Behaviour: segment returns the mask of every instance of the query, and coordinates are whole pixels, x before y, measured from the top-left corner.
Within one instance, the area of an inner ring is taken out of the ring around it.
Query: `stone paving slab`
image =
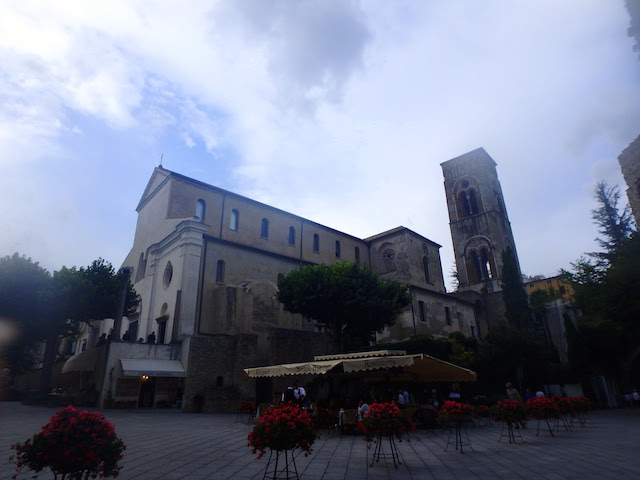
[[[580,480],[640,479],[640,409],[592,411],[585,426],[574,425],[571,430],[561,429],[553,436],[541,429],[539,437],[535,435],[536,423],[530,422],[527,430],[521,430],[524,443],[510,444],[505,440],[499,443],[500,425],[492,425],[467,429],[472,448],[465,447],[463,454],[451,446],[444,452],[449,433],[445,431],[418,431],[412,435],[411,441],[398,443],[401,464],[395,469],[392,460],[383,460],[371,466],[372,452],[361,437],[332,435],[322,431],[311,456],[299,455],[295,458],[300,479],[319,480],[344,480],[357,479],[380,480],[410,479],[443,480],[515,479],[538,480]],[[247,436],[252,427],[235,421],[235,415],[219,414],[184,414],[175,410],[104,410],[105,417],[115,424],[117,433],[127,445],[120,480],[185,480],[226,479],[261,480],[267,463],[267,456],[257,461],[247,445]],[[15,473],[8,461],[11,444],[26,439],[39,431],[56,409],[23,405],[13,402],[0,403],[0,480],[8,480]],[[54,479],[49,471],[38,475],[39,480]]]

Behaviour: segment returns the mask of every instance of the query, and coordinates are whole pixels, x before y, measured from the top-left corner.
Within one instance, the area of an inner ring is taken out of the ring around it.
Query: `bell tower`
[[[502,251],[508,247],[512,248],[519,270],[519,264],[513,236],[496,170],[496,163],[482,147],[442,163],[444,182],[460,292],[473,291],[485,294],[499,291],[502,278]]]

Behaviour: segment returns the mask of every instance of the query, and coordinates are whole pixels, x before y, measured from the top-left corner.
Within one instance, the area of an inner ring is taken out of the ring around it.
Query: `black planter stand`
[[[392,459],[395,467],[397,469],[399,464],[401,464],[397,447],[395,443],[395,439],[393,435],[388,435],[390,450],[389,452],[383,452],[383,439],[382,435],[378,435],[375,443],[376,443],[371,464],[370,466],[373,466],[374,462],[379,462],[380,459]]]
[[[467,430],[466,426],[472,422],[472,417],[462,417],[460,418],[451,418],[451,423],[453,423],[453,428],[450,428],[445,451],[447,451],[450,445],[455,445],[455,449],[460,451],[460,453],[464,453],[463,448],[464,446],[468,446],[473,450]],[[463,430],[465,434],[466,440],[463,440],[462,434]],[[452,433],[454,433],[454,439],[452,442],[451,437]]]
[[[515,428],[513,422],[503,422],[499,440],[497,441],[501,442],[504,437],[507,436],[509,444],[517,443],[516,433],[519,438],[521,443],[526,443],[523,438],[519,430],[520,429]],[[505,435],[505,428],[507,429],[507,433]]]
[[[294,450],[270,450],[270,454],[263,478],[263,480],[267,479],[270,480],[298,480],[299,478],[295,461]]]

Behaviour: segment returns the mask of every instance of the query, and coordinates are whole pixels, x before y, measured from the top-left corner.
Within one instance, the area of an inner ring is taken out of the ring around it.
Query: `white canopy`
[[[475,372],[424,354],[406,355],[404,351],[379,351],[377,352],[361,352],[350,354],[316,356],[314,361],[299,363],[275,365],[244,369],[247,375],[252,378],[263,377],[277,377],[289,375],[325,374],[339,366],[347,373],[371,371],[372,373],[396,367],[405,367],[402,372],[395,374],[391,380],[402,379],[406,381],[426,382],[431,381],[476,381],[476,376]]]

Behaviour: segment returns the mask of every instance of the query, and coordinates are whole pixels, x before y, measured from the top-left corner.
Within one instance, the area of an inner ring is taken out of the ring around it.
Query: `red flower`
[[[259,451],[258,458],[263,457],[265,449],[282,450],[300,448],[307,454],[311,452],[311,447],[317,436],[317,432],[309,415],[297,405],[290,403],[268,408],[261,416],[258,422],[248,437],[248,445],[253,447],[253,452]]]
[[[73,478],[95,478],[99,473],[103,476],[116,476],[122,467],[116,464],[122,457],[121,453],[126,447],[116,435],[113,425],[106,421],[101,414],[78,410],[70,406],[59,411],[51,417],[49,423],[42,427],[41,432],[22,444],[18,443],[12,446],[16,453],[15,463],[19,474],[23,466],[38,472],[47,467],[53,472]]]

